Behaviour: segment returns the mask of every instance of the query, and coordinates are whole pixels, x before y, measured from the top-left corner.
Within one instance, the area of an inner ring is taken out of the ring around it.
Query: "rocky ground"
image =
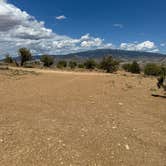
[[[151,96],[151,92],[156,86],[156,78],[146,78],[140,75],[133,75],[119,72],[118,74],[110,74],[61,72],[27,69],[29,71],[19,70],[0,71],[0,165],[5,166],[57,166],[61,165],[68,166],[166,166],[166,99],[158,97]]]

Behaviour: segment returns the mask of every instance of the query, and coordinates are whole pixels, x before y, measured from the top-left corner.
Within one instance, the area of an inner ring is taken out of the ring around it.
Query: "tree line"
[[[117,71],[120,67],[120,61],[119,61],[115,59],[111,56],[106,56],[108,57],[104,57],[101,61],[97,63],[94,59],[88,59],[85,61],[81,63],[79,63],[75,61],[70,61],[68,62],[64,60],[60,60],[56,65],[56,67],[61,69],[66,68],[74,69],[77,68],[82,68],[90,70],[98,69],[106,71],[108,73],[112,73]],[[144,66],[143,71],[139,64],[135,61],[131,62],[133,63],[128,63],[124,64],[121,66],[124,71],[138,74],[142,72],[144,72],[145,75],[150,75],[155,76],[166,75],[166,66],[162,65],[155,64],[153,63],[149,63]],[[9,55],[6,56],[4,60],[5,63],[14,63],[18,66],[25,66],[26,62],[28,62],[32,60],[32,54],[30,50],[26,48],[20,48],[18,51],[18,53],[20,57],[20,64]],[[55,60],[53,56],[47,55],[42,55],[40,58],[40,60],[43,64],[44,67],[50,67],[54,64],[55,66]]]
[[[99,63],[98,63],[93,59],[88,59],[84,62],[83,63],[79,63],[75,61],[70,61],[68,62],[64,60],[60,60],[56,65],[56,67],[61,69],[66,68],[68,67],[72,69],[79,68],[84,68],[89,70],[100,69],[104,70],[107,72],[111,73],[117,71],[119,67],[119,61],[116,60],[111,57],[113,56],[108,56],[110,57],[104,57],[102,61]],[[13,58],[11,56],[7,55],[4,60],[5,63],[16,63],[18,67],[19,66],[24,67],[26,64],[26,62],[30,62],[32,59],[32,55],[30,50],[26,48],[20,48],[18,51],[18,53],[20,57],[20,63],[16,62],[16,60],[13,60]],[[44,64],[42,65],[46,67],[51,67],[55,62],[54,57],[49,55],[43,55],[40,57],[40,61]]]

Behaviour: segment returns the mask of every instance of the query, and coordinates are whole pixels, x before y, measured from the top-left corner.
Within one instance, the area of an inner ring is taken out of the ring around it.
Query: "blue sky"
[[[166,1],[164,0],[90,0],[41,0],[9,0],[4,4],[12,4],[15,8],[25,12],[32,17],[35,17],[35,21],[42,21],[46,24],[42,25],[47,29],[51,29],[53,33],[54,33],[60,36],[65,36],[70,38],[74,40],[82,40],[84,48],[80,47],[77,42],[74,48],[68,49],[70,53],[75,51],[109,47],[112,48],[117,48],[131,50],[159,52],[166,53],[166,20],[165,22],[166,14],[166,9],[165,11]],[[94,45],[93,42],[97,39],[101,39],[100,44]],[[81,39],[83,37],[87,35],[89,34],[88,42]],[[67,48],[59,50],[59,53],[66,53]],[[34,52],[40,52],[34,49]],[[41,50],[40,54],[41,52],[45,50]],[[88,45],[88,47],[84,47]],[[1,17],[1,11],[0,14]]]

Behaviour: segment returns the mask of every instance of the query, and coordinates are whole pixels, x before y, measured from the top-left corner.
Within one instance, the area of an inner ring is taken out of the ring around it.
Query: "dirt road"
[[[166,166],[166,99],[152,97],[150,89],[155,88],[156,80],[152,78],[145,78],[141,76],[118,74],[74,73],[45,71],[41,70],[39,74],[28,73],[19,75],[4,71],[0,73],[0,166],[57,166],[61,165],[68,166]]]

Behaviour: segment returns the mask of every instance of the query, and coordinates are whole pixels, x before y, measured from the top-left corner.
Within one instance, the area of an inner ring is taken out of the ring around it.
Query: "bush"
[[[165,77],[166,75],[166,66],[160,66],[161,68],[160,75]]]
[[[59,61],[57,65],[58,68],[63,69],[61,68],[66,68],[67,66],[67,62],[63,60],[61,61]]]
[[[141,71],[139,64],[135,61],[134,60],[130,67],[130,72],[132,73],[139,74]]]
[[[129,64],[123,64],[122,67],[125,71],[130,72],[131,66],[131,64],[127,63]]]
[[[119,62],[118,61],[113,59],[112,56],[108,56],[110,57],[105,57],[107,58],[104,57],[100,64],[100,68],[104,70],[106,70],[107,73],[112,73],[118,70],[119,66]]]
[[[132,64],[127,63],[127,64],[122,65],[122,67],[125,71],[137,74],[139,74],[141,71],[139,64],[135,61],[134,60]]]
[[[69,66],[71,69],[75,69],[77,66],[77,62],[71,61],[69,62]]]
[[[18,51],[21,57],[21,66],[23,66],[23,65],[26,61],[30,61],[32,59],[32,55],[29,49],[25,48],[20,48],[19,51]]]
[[[78,68],[84,68],[84,64],[78,64]]]
[[[13,59],[10,55],[6,55],[4,61],[6,63],[13,63]]]
[[[144,69],[144,74],[147,75],[156,76],[165,75],[166,71],[166,67],[151,63],[150,63],[146,65]]]
[[[86,62],[84,64],[85,68],[88,69],[95,69],[96,65],[96,64],[95,60],[91,59],[90,59],[86,60]]]
[[[49,67],[52,65],[53,65],[54,61],[54,58],[52,56],[46,55],[42,55],[40,59],[42,63],[43,61],[44,65],[44,66]]]

